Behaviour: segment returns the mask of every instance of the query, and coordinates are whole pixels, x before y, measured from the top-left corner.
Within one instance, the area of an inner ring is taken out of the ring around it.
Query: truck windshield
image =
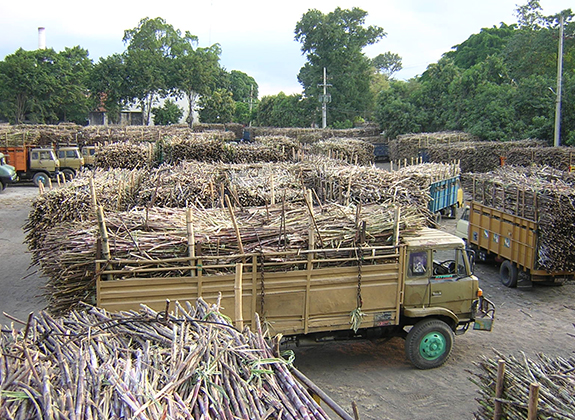
[[[455,278],[464,277],[468,275],[464,257],[463,254],[463,250],[459,249],[450,249],[446,250],[433,250],[433,277],[438,278]]]

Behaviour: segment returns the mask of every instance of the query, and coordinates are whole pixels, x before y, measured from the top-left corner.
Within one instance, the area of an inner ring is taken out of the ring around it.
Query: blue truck
[[[429,211],[436,216],[436,221],[440,220],[442,216],[453,218],[455,218],[457,213],[457,208],[462,207],[463,205],[463,191],[461,187],[460,175],[430,183],[429,191],[431,199],[430,199],[428,207]]]

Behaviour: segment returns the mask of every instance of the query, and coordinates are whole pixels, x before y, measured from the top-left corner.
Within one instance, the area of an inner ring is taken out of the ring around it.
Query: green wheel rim
[[[419,348],[420,353],[423,358],[427,360],[434,360],[441,356],[445,353],[446,349],[446,340],[444,336],[440,333],[436,332],[431,332],[424,336],[420,343]]]

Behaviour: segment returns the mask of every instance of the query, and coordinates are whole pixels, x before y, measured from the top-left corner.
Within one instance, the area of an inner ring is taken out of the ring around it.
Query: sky
[[[382,27],[387,35],[376,44],[366,47],[364,53],[371,58],[389,51],[402,57],[403,70],[394,75],[395,79],[406,80],[424,72],[428,65],[437,62],[443,54],[483,28],[515,23],[517,5],[527,4],[527,0],[319,0],[291,0],[279,2],[268,0],[191,0],[185,1],[159,0],[80,2],[76,0],[29,0],[25,3],[6,0],[0,0],[0,61],[20,48],[32,50],[38,49],[38,27],[45,27],[46,46],[60,52],[67,47],[79,46],[88,50],[90,58],[96,63],[99,59],[126,50],[122,40],[125,30],[136,28],[141,19],[161,17],[169,24],[183,33],[188,30],[199,38],[199,46],[206,47],[218,42],[222,49],[220,64],[228,71],[237,70],[252,76],[258,84],[260,97],[267,95],[301,93],[301,86],[297,80],[297,74],[306,61],[301,52],[301,44],[294,39],[295,25],[309,9],[317,9],[326,14],[338,7],[345,9],[358,7],[368,13],[365,24]],[[552,15],[568,8],[575,8],[574,0],[540,0],[544,15]]]

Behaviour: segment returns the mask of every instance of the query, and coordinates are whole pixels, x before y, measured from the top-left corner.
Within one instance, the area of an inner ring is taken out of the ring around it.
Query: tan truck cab
[[[60,170],[65,176],[66,180],[70,180],[74,178],[82,169],[84,165],[84,159],[81,154],[80,149],[76,146],[60,146],[57,152],[58,158],[60,162]]]
[[[93,168],[94,166],[95,160],[96,146],[90,145],[86,145],[88,146],[83,146],[81,150],[82,152],[82,156],[84,159],[84,166],[88,168]]]

